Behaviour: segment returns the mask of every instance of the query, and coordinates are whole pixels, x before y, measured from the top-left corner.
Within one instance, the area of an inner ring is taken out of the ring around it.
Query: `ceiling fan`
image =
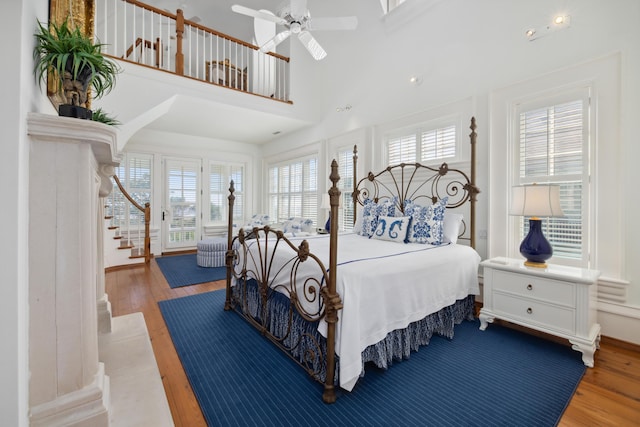
[[[232,10],[237,13],[264,20],[273,22],[286,28],[285,30],[277,34],[270,40],[260,46],[260,50],[265,53],[273,50],[277,45],[285,40],[292,35],[296,35],[315,60],[322,60],[327,54],[326,52],[313,36],[310,31],[339,30],[354,30],[357,26],[357,17],[353,16],[343,17],[333,17],[311,18],[307,5],[307,0],[291,0],[290,3],[286,4],[277,11],[275,15],[252,9],[239,5],[233,5]]]

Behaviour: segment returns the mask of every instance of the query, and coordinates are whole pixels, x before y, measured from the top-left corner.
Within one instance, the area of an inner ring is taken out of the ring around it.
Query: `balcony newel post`
[[[176,59],[175,63],[176,69],[175,71],[177,75],[184,75],[184,63],[183,44],[184,22],[184,15],[182,10],[178,8],[177,12],[176,23]]]

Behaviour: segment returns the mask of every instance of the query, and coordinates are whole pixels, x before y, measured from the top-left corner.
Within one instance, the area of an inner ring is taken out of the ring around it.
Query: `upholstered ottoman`
[[[225,258],[227,247],[227,238],[209,238],[199,241],[197,244],[197,265],[203,267],[218,267],[225,266]]]

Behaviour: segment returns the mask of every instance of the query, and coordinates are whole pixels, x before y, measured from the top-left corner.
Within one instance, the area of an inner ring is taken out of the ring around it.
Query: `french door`
[[[200,160],[188,159],[164,158],[164,164],[165,188],[164,203],[162,215],[163,225],[163,250],[177,250],[195,247],[200,237],[200,222],[201,218],[200,207],[200,200],[201,164]]]

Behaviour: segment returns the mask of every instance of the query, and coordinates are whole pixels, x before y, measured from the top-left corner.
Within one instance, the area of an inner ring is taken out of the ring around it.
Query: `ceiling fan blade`
[[[306,31],[301,31],[298,35],[299,40],[301,41],[307,50],[308,50],[315,60],[320,60],[327,56],[326,52],[315,39],[310,32]]]
[[[267,53],[273,51],[278,44],[285,40],[290,36],[291,32],[290,30],[286,30],[277,34],[271,39],[261,46],[260,47],[260,52]]]
[[[300,18],[306,15],[308,11],[307,6],[307,1],[305,0],[291,0],[290,3],[290,12],[291,16],[296,18]]]
[[[353,16],[347,16],[345,17],[331,17],[311,18],[307,24],[307,28],[310,30],[356,30],[358,22],[357,17]]]
[[[282,18],[259,11],[252,9],[239,5],[232,5],[232,11],[241,14],[255,18],[261,19],[273,22],[280,25],[284,25],[288,22]]]

